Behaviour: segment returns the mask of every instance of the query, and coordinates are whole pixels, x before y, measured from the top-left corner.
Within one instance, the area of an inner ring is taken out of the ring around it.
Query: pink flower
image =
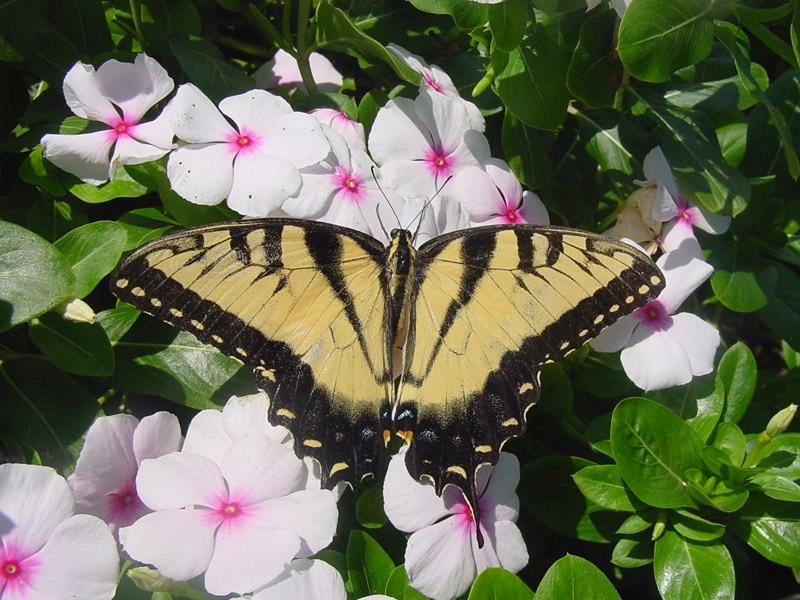
[[[153,458],[178,450],[181,443],[180,426],[176,417],[170,413],[159,412],[139,420],[131,415],[122,414],[98,418],[89,430],[74,472],[67,480],[75,496],[78,511],[94,515],[108,523],[112,530],[129,525],[149,511],[142,503],[137,493],[136,477],[140,463],[145,459]]]
[[[678,249],[662,255],[657,262],[666,279],[666,287],[657,298],[633,313],[624,317],[606,329],[590,343],[597,351],[614,352],[621,349],[621,360],[624,370],[633,383],[645,390],[655,390],[689,383],[693,377],[712,372],[715,353],[720,341],[719,333],[713,326],[691,313],[673,314],[690,294],[712,274],[714,268],[694,256],[690,250]]]
[[[257,87],[265,89],[271,89],[281,86],[290,86],[306,91],[296,60],[286,51],[279,49],[271,60],[260,67],[254,74]],[[317,52],[312,52],[309,56],[309,60],[312,76],[321,93],[334,93],[339,91],[343,84],[343,77],[335,68],[329,59]]]
[[[549,224],[549,217],[546,209],[537,195],[529,191],[523,191],[521,185],[506,162],[499,159],[491,158],[486,161],[485,168],[466,167],[454,185],[451,193],[464,207],[469,214],[474,225],[528,223]]]
[[[0,600],[38,600],[46,598],[79,598],[83,600],[110,600],[114,595],[118,577],[119,558],[115,541],[107,526],[99,519],[90,515],[75,515],[73,499],[66,481],[53,470],[42,466],[3,463],[0,467]]]
[[[477,472],[477,487],[480,500],[480,527],[484,541],[483,548],[478,547],[475,522],[461,491],[451,485],[447,487],[441,497],[436,495],[432,484],[415,481],[407,472],[405,464],[405,453],[401,452],[391,459],[384,486],[384,506],[386,514],[394,526],[403,532],[413,532],[408,541],[405,556],[405,565],[411,586],[435,600],[449,600],[463,594],[482,571],[491,567],[501,567],[515,573],[528,563],[528,554],[522,535],[515,524],[518,514],[519,502],[515,489],[519,481],[519,463],[515,456],[502,452],[495,467],[484,466]]]
[[[47,134],[41,140],[45,157],[62,169],[91,184],[98,185],[113,177],[119,164],[138,164],[155,160],[165,155],[172,147],[173,132],[164,113],[151,122],[141,122],[148,110],[173,90],[173,81],[157,61],[143,54],[138,54],[133,64],[110,60],[105,62],[96,72],[92,65],[76,63],[64,78],[64,95],[70,108],[77,116],[109,125],[109,129],[76,135]]]
[[[176,136],[187,142],[171,154],[167,166],[167,174],[174,190],[190,202],[205,205],[216,205],[226,198],[229,206],[241,214],[249,216],[266,216],[279,210],[282,203],[299,190],[302,182],[298,169],[318,162],[328,154],[329,146],[317,120],[307,114],[294,112],[286,101],[263,90],[254,90],[222,100],[219,109],[192,84],[181,85],[167,110]],[[237,126],[232,126],[221,113],[229,117]]]
[[[218,459],[186,451],[196,447],[189,439],[202,440],[188,432],[183,451],[144,461],[137,477],[137,488],[143,503],[153,511],[119,532],[124,549],[133,559],[154,565],[163,576],[183,582],[204,573],[205,588],[210,594],[248,593],[268,584],[279,576],[294,558],[306,558],[324,548],[332,539],[337,519],[336,498],[330,490],[304,490],[308,477],[304,463],[295,456],[293,451],[262,432],[254,429],[232,440],[230,444],[212,442],[209,454]]]
[[[311,113],[320,123],[328,126],[341,135],[347,142],[350,149],[354,149],[366,151],[366,142],[364,128],[362,124],[356,121],[351,120],[345,113],[332,109],[323,108],[313,110]]]
[[[467,110],[463,104],[431,91],[421,92],[415,101],[404,98],[394,98],[380,109],[372,127],[368,143],[371,155],[381,167],[381,174],[388,185],[406,198],[422,197],[428,199],[440,192],[446,181],[468,166],[482,166],[490,156],[488,142],[481,132],[472,127]]]

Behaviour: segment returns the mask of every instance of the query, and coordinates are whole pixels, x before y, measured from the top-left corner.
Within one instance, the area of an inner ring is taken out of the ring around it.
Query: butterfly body
[[[324,223],[294,219],[260,219],[204,226],[159,238],[132,253],[116,271],[110,287],[121,299],[194,335],[253,368],[257,387],[270,397],[269,421],[291,431],[297,455],[314,457],[322,467],[323,485],[330,487],[343,480],[353,485],[380,470],[386,458],[385,446],[393,431],[409,443],[405,461],[413,477],[432,479],[439,494],[447,484],[458,486],[476,510],[475,473],[481,464],[494,464],[505,441],[524,432],[526,412],[538,399],[540,364],[561,359],[618,318],[645,304],[663,288],[663,277],[649,258],[629,246],[597,235],[564,228],[520,225],[478,227],[433,238],[415,250],[409,230],[394,230],[388,247],[364,233]],[[393,369],[393,352],[402,351],[402,367]]]

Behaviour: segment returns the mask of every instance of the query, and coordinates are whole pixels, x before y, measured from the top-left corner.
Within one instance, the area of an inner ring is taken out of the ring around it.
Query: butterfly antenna
[[[418,225],[412,237],[412,242],[415,241],[421,227],[422,219],[422,215],[427,207],[428,207],[444,188],[453,176],[452,175],[446,179],[442,186],[438,188],[433,196],[427,201],[426,201],[422,207],[414,217],[411,222],[419,217]]]
[[[375,182],[381,193],[385,199],[388,206],[395,217],[397,223],[400,224],[399,216],[398,216],[381,185],[379,179],[376,174],[376,169],[374,165],[371,169],[371,173]],[[382,222],[379,211],[379,205],[376,205],[376,216],[382,229],[384,234],[389,238],[391,237]]]

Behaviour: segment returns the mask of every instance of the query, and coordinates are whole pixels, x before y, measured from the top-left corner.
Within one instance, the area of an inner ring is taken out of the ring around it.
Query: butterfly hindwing
[[[540,364],[560,359],[599,333],[601,329],[655,297],[663,286],[663,278],[654,263],[642,253],[622,243],[600,236],[566,228],[516,225],[475,228],[431,239],[418,250],[408,319],[409,329],[403,375],[395,414],[396,427],[411,443],[405,459],[411,475],[433,479],[439,492],[448,484],[455,484],[469,496],[474,493],[474,473],[481,464],[495,464],[504,441],[525,431],[525,413],[539,397]]]
[[[319,460],[327,487],[344,480],[354,484],[379,468],[385,454],[383,432],[389,428],[388,417],[391,396],[390,347],[383,246],[371,237],[328,224],[295,220],[269,219],[216,224],[166,236],[141,247],[123,262],[112,281],[112,289],[121,299],[203,340],[254,369],[256,385],[270,396],[270,422],[286,426],[293,435],[296,453]]]

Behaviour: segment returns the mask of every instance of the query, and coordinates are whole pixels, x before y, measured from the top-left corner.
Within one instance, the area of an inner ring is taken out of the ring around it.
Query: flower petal
[[[271,60],[260,67],[254,74],[254,78],[258,87],[265,88],[272,88],[284,85],[296,87],[305,91],[305,86],[296,60],[286,51],[279,49]],[[343,81],[342,75],[335,69],[329,59],[317,52],[312,52],[309,56],[309,64],[312,76],[321,93],[333,93],[338,92],[342,85]]]
[[[694,218],[693,224],[704,231],[716,235],[725,233],[728,229],[732,220],[730,216],[719,215],[709,210],[703,205],[697,202],[691,201],[687,204],[695,211],[693,216]]]
[[[170,148],[162,148],[140,142],[130,137],[119,137],[115,146],[111,161],[113,169],[117,164],[139,164],[156,160],[167,154]],[[109,177],[113,179],[113,171],[110,171]]]
[[[467,166],[460,171],[458,176],[453,183],[453,188],[450,192],[464,208],[472,221],[483,222],[498,214],[504,206],[504,201],[495,183],[487,172],[476,166]]]
[[[165,110],[153,120],[136,125],[133,136],[137,140],[160,148],[169,149],[173,148],[172,142],[175,134],[172,129],[168,112]]]
[[[220,411],[211,409],[202,411],[194,416],[188,428],[181,452],[196,454],[207,457],[217,464],[221,464],[223,455],[234,441],[225,429],[223,415]]]
[[[177,581],[185,581],[202,573],[207,569],[214,550],[216,523],[207,519],[205,514],[210,511],[203,509],[180,509],[162,511],[146,514],[130,526],[121,528],[119,532],[120,541],[125,551],[135,560],[152,565],[164,576]]]
[[[167,174],[173,190],[188,201],[202,205],[217,205],[231,193],[234,175],[233,168],[234,156],[224,144],[213,143],[207,144],[187,145],[179,148],[170,154],[167,166]]]
[[[347,596],[343,579],[336,569],[322,560],[294,559],[281,576],[266,587],[253,594],[252,600],[281,600],[292,599],[315,600],[346,600]]]
[[[308,557],[325,548],[331,541],[335,531],[338,515],[335,493],[328,490],[310,489],[295,492],[286,496],[271,499],[260,503],[264,513],[260,519],[261,524],[266,527],[289,530],[298,534],[301,539],[301,547],[296,555],[300,557]]]
[[[106,61],[97,71],[95,78],[98,90],[106,97],[122,109],[125,119],[138,123],[148,110],[172,91],[174,83],[164,68],[154,59],[140,52],[133,64],[120,62],[114,59]]]
[[[368,140],[368,146],[371,155],[377,164],[382,165],[390,161],[403,160],[418,160],[423,158],[425,150],[431,147],[431,143],[426,125],[416,113],[414,101],[406,98],[394,98],[388,102],[379,111],[373,123]]]
[[[672,317],[673,324],[668,334],[679,342],[687,353],[693,375],[697,376],[709,373],[713,370],[715,353],[720,343],[720,336],[717,329],[696,315],[689,313],[681,313]]]
[[[301,544],[297,534],[289,530],[264,527],[261,523],[252,521],[237,526],[225,521],[217,531],[214,551],[205,575],[205,587],[208,592],[215,595],[225,595],[232,592],[247,593],[267,584],[280,575],[295,555]]]
[[[324,159],[330,150],[329,142],[323,133],[320,123],[311,115],[298,112],[292,112],[281,117],[273,128],[268,133],[266,143],[268,147],[266,153],[286,161],[299,168],[311,165]]]
[[[360,150],[366,153],[366,141],[364,128],[362,124],[352,120],[339,110],[322,108],[313,110],[311,113],[320,123],[330,127],[344,138],[350,148]]]
[[[287,429],[281,426],[273,426],[268,422],[267,415],[268,400],[264,391],[259,393],[241,397],[233,396],[229,399],[222,411],[222,425],[231,439],[240,439],[255,435],[265,434],[277,442],[282,443],[290,437]]]
[[[299,190],[302,182],[298,169],[288,161],[261,153],[239,154],[233,164],[233,179],[227,202],[228,206],[243,215],[254,217],[263,217],[268,216],[279,210],[284,201]],[[264,173],[269,173],[269,178],[265,177]]]
[[[138,463],[145,459],[158,457],[179,450],[181,445],[181,436],[180,425],[176,416],[165,411],[161,411],[143,418],[133,434],[133,451]]]
[[[178,89],[174,97],[166,109],[171,127],[177,137],[187,142],[196,143],[221,142],[226,141],[237,132],[212,102],[194,84],[182,84]]]
[[[227,488],[219,467],[209,459],[203,456],[181,452],[176,452],[153,459],[146,459],[141,463],[136,481],[138,494],[143,503],[153,510],[161,511],[169,509],[177,509],[191,505],[209,505],[210,500],[221,495],[227,497]]]
[[[477,574],[490,567],[501,567],[513,573],[517,572],[526,566],[529,560],[529,556],[525,542],[519,529],[512,521],[503,520],[492,523],[484,537],[485,542],[483,548],[477,548],[477,541],[473,539],[473,551],[476,563]]]
[[[676,202],[680,197],[679,189],[667,160],[660,146],[655,146],[645,157],[643,164],[643,170],[648,182],[656,182],[658,188],[653,206],[653,218],[664,223],[678,215],[678,209]]]
[[[253,89],[241,94],[225,98],[219,103],[219,108],[222,113],[231,118],[236,125],[240,133],[246,132],[264,135],[276,126],[281,117],[292,113],[291,107],[286,100],[261,89]]]
[[[711,276],[713,269],[711,265],[697,258],[690,252],[680,249],[664,254],[658,259],[657,264],[665,276],[666,284],[658,298],[662,303],[669,314],[674,313],[692,292]]]
[[[593,339],[588,342],[596,351],[609,353],[614,352],[622,349],[629,341],[638,322],[630,315],[620,319],[608,327],[602,330],[600,334]]]
[[[63,170],[69,172],[87,183],[100,185],[109,179],[110,150],[114,144],[113,136],[109,135],[109,131],[98,131],[96,132],[72,135],[54,134],[46,134],[41,141],[45,158]]]
[[[665,226],[662,237],[662,246],[666,252],[670,252],[680,250],[690,255],[702,260],[703,254],[701,247],[695,236],[692,226],[680,219],[674,219]]]
[[[476,576],[476,566],[472,551],[473,528],[464,528],[454,516],[413,533],[409,539],[405,554],[405,565],[410,585],[434,600],[450,600],[459,596],[467,590]]]
[[[418,482],[411,477],[405,465],[405,452],[400,452],[391,458],[385,479],[383,492],[385,513],[395,527],[401,531],[412,532],[422,529],[451,514],[442,497],[437,496],[433,485],[427,482]]]
[[[435,143],[440,143],[448,153],[452,152],[462,141],[466,132],[471,129],[469,116],[465,107],[461,102],[444,96],[431,90],[427,90],[420,93],[415,101],[415,110],[417,114],[431,132]]]
[[[246,496],[249,502],[254,503],[286,495],[301,488],[306,476],[304,463],[297,457],[292,449],[262,434],[235,439],[232,445],[223,456],[220,468],[232,496]]]
[[[13,546],[28,555],[37,551],[43,546],[57,526],[73,514],[74,506],[72,495],[66,481],[51,468],[33,465],[7,463],[0,465],[0,514],[5,525],[0,532],[0,538],[4,547]]]
[[[518,211],[525,223],[548,225],[550,224],[549,214],[544,204],[536,193],[526,190],[522,193],[522,201]]]
[[[480,498],[481,521],[496,521],[500,520],[515,521],[519,511],[519,499],[516,493],[516,488],[519,483],[520,472],[519,461],[515,455],[505,452],[501,452],[497,463],[492,467],[485,465],[478,469],[476,483]]]
[[[688,383],[693,378],[688,355],[681,343],[670,335],[668,330],[655,331],[641,324],[633,334],[629,343],[622,351],[620,357],[624,370],[633,383],[644,390],[656,390]]]
[[[98,88],[94,66],[78,62],[68,71],[64,79],[63,89],[66,102],[74,114],[90,120],[103,122],[108,124],[119,118],[119,114],[109,100]]]
[[[38,562],[31,585],[46,598],[79,598],[83,600],[108,600],[114,596],[118,578],[119,556],[116,543],[106,524],[96,517],[88,515],[74,515],[58,525],[43,548],[34,556]],[[28,597],[39,597],[34,594]]]

